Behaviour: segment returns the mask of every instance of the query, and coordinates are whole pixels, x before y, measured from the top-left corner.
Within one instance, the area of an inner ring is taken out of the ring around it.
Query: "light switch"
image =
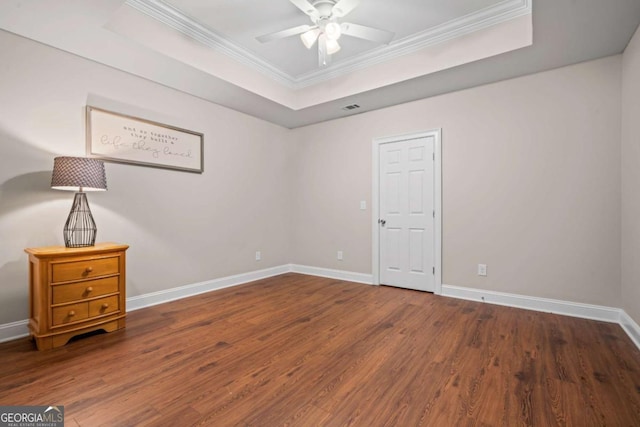
[[[360,210],[366,210],[366,201],[364,200],[362,201],[360,201]]]

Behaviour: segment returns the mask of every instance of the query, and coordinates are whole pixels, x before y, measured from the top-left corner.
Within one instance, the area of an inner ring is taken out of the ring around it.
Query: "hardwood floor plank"
[[[640,353],[618,325],[446,298],[414,291],[365,285],[295,274],[287,274],[244,285],[225,289],[129,313],[126,330],[84,338],[57,349],[39,353],[28,339],[0,344],[0,402],[6,405],[63,404],[68,425],[205,426],[534,426],[640,425]]]

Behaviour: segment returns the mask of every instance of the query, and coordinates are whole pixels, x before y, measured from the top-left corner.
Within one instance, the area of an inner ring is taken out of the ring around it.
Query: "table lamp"
[[[81,247],[94,246],[96,237],[97,228],[89,207],[85,191],[107,191],[105,168],[102,161],[96,159],[79,157],[55,157],[52,176],[51,188],[61,190],[76,191],[72,207],[64,227],[64,239],[66,247]]]

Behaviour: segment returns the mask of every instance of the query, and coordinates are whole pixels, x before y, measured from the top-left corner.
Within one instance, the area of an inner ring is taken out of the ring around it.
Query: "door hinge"
[[[435,210],[433,210],[433,218],[435,218]]]
[[[435,275],[435,267],[433,267],[432,270],[432,274]]]
[[[432,158],[434,162],[435,160],[435,153],[432,153]]]

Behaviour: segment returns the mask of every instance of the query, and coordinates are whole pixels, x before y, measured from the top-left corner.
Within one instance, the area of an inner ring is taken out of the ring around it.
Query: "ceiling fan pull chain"
[[[324,66],[328,65],[331,61],[331,56],[327,52],[327,40],[325,34],[320,34],[318,41],[318,45],[319,65]]]

